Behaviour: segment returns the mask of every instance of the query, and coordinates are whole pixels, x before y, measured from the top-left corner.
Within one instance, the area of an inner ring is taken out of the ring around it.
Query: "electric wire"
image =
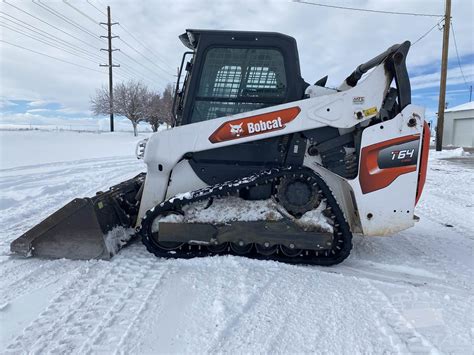
[[[0,15],[7,16],[11,18],[1,17],[4,20],[11,22],[16,25],[23,27],[24,30],[27,30],[42,36],[46,37],[47,39],[59,42],[58,45],[60,44],[97,60],[103,60],[98,54],[94,54],[70,42],[64,40],[52,34],[17,18],[8,14],[4,13],[0,10]]]
[[[171,74],[156,63],[155,62],[151,60],[141,52],[121,38],[117,38],[127,46],[140,55],[153,65],[157,66],[160,69],[167,75],[172,77],[174,75],[172,74]],[[158,75],[160,75],[156,73],[157,72],[154,72]]]
[[[293,0],[293,2],[307,4],[322,7],[337,9],[355,11],[361,12],[378,13],[382,14],[401,15],[417,16],[432,17],[444,17],[444,15],[438,14],[417,13],[411,12],[401,12],[391,11],[379,10],[369,9],[350,7],[331,5],[312,2],[301,0]]]
[[[94,8],[100,13],[106,16],[108,15],[106,13],[102,11],[90,2],[90,0],[86,0],[87,3]]]
[[[90,31],[84,27],[76,23],[60,13],[48,6],[42,3],[38,0],[37,1],[33,1],[33,3],[57,17],[69,24],[80,30],[95,39],[101,42],[102,42],[102,39],[97,35]]]
[[[0,39],[0,42],[8,44],[12,46],[20,48],[27,51],[31,52],[59,61],[79,67],[85,69],[103,74],[107,74],[108,73],[95,69],[91,68],[75,63],[46,54],[39,52],[36,51],[22,46]]]
[[[152,50],[136,37],[123,25],[119,22],[119,26],[129,35],[138,43],[151,54],[155,56],[154,57],[160,61],[169,68],[171,69],[169,70],[174,70],[170,65],[155,52]]]
[[[412,47],[413,46],[427,36],[430,32],[441,24],[441,23],[446,20],[444,18],[442,19],[432,27],[425,33],[422,35],[412,43]]]
[[[99,25],[100,27],[100,21],[97,21],[82,11],[65,0],[63,0],[63,3],[67,5],[86,18],[95,24]]]
[[[43,38],[39,38],[25,32],[9,26],[3,23],[0,23],[0,26],[8,29],[14,32],[18,33],[22,35],[30,38],[39,42],[50,46],[54,48],[59,49],[67,53],[71,54],[75,56],[92,62],[97,63],[96,61],[83,55],[83,54],[73,52],[70,50],[66,48],[62,47],[55,43],[51,43],[51,42]]]
[[[156,63],[150,59],[126,41],[119,37],[118,39],[131,49],[136,52],[153,65],[157,66],[160,69],[168,75],[172,76],[172,74],[170,74]],[[80,14],[85,17],[90,21],[97,25],[103,29],[103,28],[98,21],[96,21],[91,17],[71,4],[66,1],[68,0],[63,0],[64,3],[72,8]],[[167,80],[155,71],[149,68],[144,66],[146,69],[164,80]],[[125,53],[123,54],[129,58],[131,58],[131,56],[129,56]],[[122,49],[121,52],[123,52]]]
[[[29,16],[53,28],[82,43],[96,50],[98,49],[89,43],[83,40],[56,26],[49,23],[49,22],[45,21],[38,17],[34,15],[33,15],[26,11],[14,5],[9,3],[5,0],[3,0],[3,3],[8,5]]]
[[[462,77],[467,88],[470,89],[469,85],[466,79],[462,69],[460,58],[458,50],[456,38],[453,24],[451,21],[451,31],[452,31],[455,48],[455,50],[457,58],[458,65],[461,72]]]
[[[162,80],[166,81],[168,80],[164,78],[159,74],[149,68],[142,63],[138,62],[137,60],[126,53],[122,51],[119,51],[120,54],[126,57],[130,60],[144,68],[152,73],[153,73],[159,78]]]

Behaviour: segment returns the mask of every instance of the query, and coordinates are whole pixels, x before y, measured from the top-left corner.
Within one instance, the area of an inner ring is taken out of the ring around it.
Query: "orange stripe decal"
[[[417,153],[417,148],[411,152],[411,159],[400,159],[400,151],[395,148],[403,144],[416,141],[420,139],[420,134],[415,134],[396,138],[374,144],[363,148],[361,153],[359,179],[363,195],[386,187],[389,185],[400,175],[416,171],[416,158],[412,155]],[[388,158],[395,158],[393,166],[380,167],[381,161],[379,157],[382,150],[390,147],[394,148],[393,152],[389,150]],[[407,164],[403,162],[408,161]]]
[[[217,143],[256,135],[278,130],[284,129],[288,123],[295,119],[301,110],[298,106],[290,108],[258,115],[228,121],[224,123],[208,138],[211,143]]]

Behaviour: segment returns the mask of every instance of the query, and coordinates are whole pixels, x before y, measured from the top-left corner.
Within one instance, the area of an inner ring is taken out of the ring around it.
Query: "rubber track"
[[[189,258],[228,254],[248,257],[256,259],[273,260],[293,264],[306,264],[328,266],[340,263],[349,256],[352,246],[352,233],[343,213],[330,189],[319,175],[307,168],[297,167],[289,167],[287,168],[266,170],[241,179],[230,181],[176,196],[147,211],[141,223],[141,227],[138,231],[147,250],[158,257],[173,258]],[[153,240],[151,230],[153,221],[158,217],[170,211],[180,211],[183,206],[215,197],[222,197],[238,193],[239,190],[275,181],[285,176],[298,177],[303,175],[317,183],[321,200],[327,203],[326,211],[330,211],[330,217],[334,222],[334,240],[331,249],[319,251],[313,250],[303,250],[299,256],[291,257],[285,256],[280,250],[269,256],[265,256],[258,253],[253,245],[251,252],[243,255],[235,253],[229,246],[226,251],[219,253],[212,252],[205,246],[185,244],[181,248],[170,251],[161,248]]]

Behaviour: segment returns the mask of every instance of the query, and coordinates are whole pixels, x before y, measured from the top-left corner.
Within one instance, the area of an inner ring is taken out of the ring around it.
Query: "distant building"
[[[450,145],[464,147],[474,147],[474,102],[469,102],[464,104],[450,108],[445,111],[443,141],[443,145]]]

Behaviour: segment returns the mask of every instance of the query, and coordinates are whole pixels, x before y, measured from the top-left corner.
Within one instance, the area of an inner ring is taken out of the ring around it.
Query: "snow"
[[[230,256],[182,260],[159,259],[148,253],[139,241],[123,249],[110,261],[81,261],[22,258],[10,254],[8,243],[74,197],[89,195],[143,171],[143,163],[134,157],[134,138],[126,135],[90,134],[46,132],[8,132],[7,145],[2,132],[2,166],[0,170],[0,320],[0,353],[101,353],[140,354],[163,353],[326,353],[346,354],[472,353],[473,297],[474,176],[472,156],[461,157],[470,164],[447,160],[431,151],[426,187],[416,212],[422,219],[415,227],[388,238],[355,238],[352,255],[342,264],[331,268],[288,265],[271,261],[260,261]],[[56,155],[50,158],[46,151]]]
[[[134,156],[135,152],[135,148],[138,141],[150,135],[150,133],[140,133],[138,137],[134,137],[132,133],[128,132],[82,132],[80,133],[72,131],[43,131],[39,130],[28,131],[26,130],[22,131],[0,130],[0,168],[2,169],[20,166],[80,160],[94,158],[129,156]]]
[[[214,223],[218,221],[222,223],[237,221],[237,220],[250,221],[267,220],[272,221],[281,219],[282,217],[279,213],[275,212],[276,204],[271,200],[248,201],[237,197],[229,197],[228,200],[217,198],[214,199],[212,204],[209,208],[205,208],[208,201],[193,204],[184,208],[186,217],[186,221],[193,223],[197,222],[206,223]]]
[[[106,245],[107,251],[113,255],[116,255],[119,250],[130,241],[135,233],[135,229],[131,228],[116,227],[108,232],[105,236],[104,240]]]
[[[430,151],[430,155],[434,158],[443,159],[453,158],[470,157],[471,153],[466,151],[461,147],[453,149],[447,149],[437,152],[439,151]]]
[[[452,112],[464,111],[469,110],[474,110],[474,102],[472,101],[447,109],[446,111],[445,109],[445,113]]]

